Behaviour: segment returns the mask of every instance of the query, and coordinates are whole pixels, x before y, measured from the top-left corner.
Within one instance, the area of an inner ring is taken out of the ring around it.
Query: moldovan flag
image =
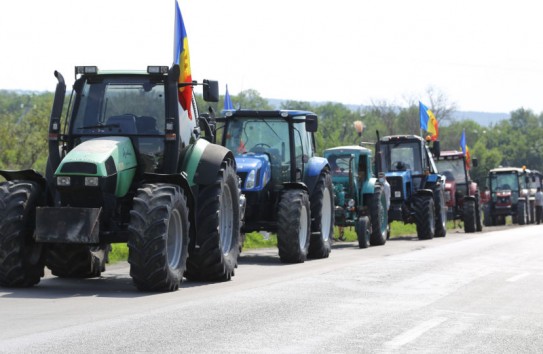
[[[419,101],[420,127],[429,133],[432,141],[436,141],[439,135],[438,127],[438,123],[432,111],[425,106],[424,104]]]
[[[233,104],[231,100],[231,98],[229,94],[228,87],[226,84],[226,91],[224,101],[224,110],[232,110],[234,109]]]
[[[462,132],[461,138],[460,141],[460,147],[465,157],[466,169],[468,170],[470,169],[471,159],[471,158],[468,145],[466,144],[465,129]]]
[[[179,83],[181,84],[192,83],[191,70],[187,35],[178,2],[176,0],[174,37],[174,64],[178,64],[180,69]],[[182,85],[179,87],[178,98],[180,103],[184,110],[188,111],[189,118],[192,119],[191,109],[192,95],[192,85]]]

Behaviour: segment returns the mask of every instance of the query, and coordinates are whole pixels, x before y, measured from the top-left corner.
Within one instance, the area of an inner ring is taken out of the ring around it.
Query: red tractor
[[[445,199],[448,210],[447,217],[450,220],[460,220],[464,222],[464,229],[466,233],[482,231],[482,227],[480,195],[477,183],[471,180],[469,173],[469,166],[462,151],[441,151],[440,157],[435,158],[438,171],[446,177],[445,192]],[[473,167],[477,167],[477,160],[472,158]]]

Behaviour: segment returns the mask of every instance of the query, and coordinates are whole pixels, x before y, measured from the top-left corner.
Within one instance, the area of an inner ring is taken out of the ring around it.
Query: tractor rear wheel
[[[446,235],[447,208],[445,202],[444,189],[439,189],[441,190],[434,191],[435,200],[434,200],[436,220],[435,231],[435,237],[445,237]]]
[[[99,277],[105,269],[105,265],[108,259],[108,255],[111,248],[109,244],[105,244],[97,246],[90,246],[82,244],[59,244],[50,245],[47,252],[46,263],[47,266],[55,276],[66,278],[86,278]]]
[[[35,228],[35,211],[39,201],[40,189],[36,183],[28,181],[21,181],[13,182],[9,181],[0,184],[0,285],[8,287],[29,287],[39,283],[40,279],[44,274],[44,266],[42,245],[34,241],[33,236]]]
[[[421,240],[433,239],[435,232],[435,213],[434,200],[432,196],[426,195],[422,195],[415,197],[414,201],[413,206],[415,213],[417,236]]]
[[[283,192],[278,208],[278,222],[277,239],[279,255],[281,262],[286,263],[302,263],[306,260],[308,252],[310,235],[310,225],[311,221],[310,214],[310,206],[307,192],[303,190],[291,189]]]
[[[311,228],[312,233],[309,246],[308,257],[314,259],[327,258],[331,251],[333,235],[334,219],[334,211],[333,186],[331,177],[329,172],[323,172],[320,176],[310,200],[311,212],[312,219]]]
[[[476,204],[475,200],[466,200],[465,198],[464,203],[464,217],[463,215],[464,221],[464,227],[465,233],[472,233],[476,231]]]
[[[372,228],[370,243],[373,246],[384,245],[387,239],[388,217],[386,207],[386,196],[384,190],[380,185],[376,185],[370,202],[371,230]]]
[[[130,274],[138,290],[161,292],[176,291],[182,282],[188,254],[189,230],[189,212],[184,192],[179,186],[165,183],[156,184],[144,184],[138,189],[133,201],[133,208],[130,212],[130,219],[129,228],[131,235],[128,244],[129,252],[128,261],[130,265]]]
[[[356,229],[357,237],[359,245],[359,248],[364,249],[369,247],[370,243],[371,231],[371,227],[369,218],[367,216],[363,216],[358,219],[355,229]]]
[[[214,184],[201,187],[198,197],[198,202],[196,214],[197,232],[195,243],[189,249],[189,257],[187,261],[187,270],[185,274],[187,279],[198,281],[226,281],[231,279],[237,266],[241,246],[240,225],[240,194],[237,176],[232,162],[224,161]]]
[[[477,195],[476,197],[475,213],[476,221],[476,230],[477,232],[481,232],[483,228],[483,225],[481,215],[482,212],[481,209],[480,201]],[[478,196],[478,191],[477,194]]]

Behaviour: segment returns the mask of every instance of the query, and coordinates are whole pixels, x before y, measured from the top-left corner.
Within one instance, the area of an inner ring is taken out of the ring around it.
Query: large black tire
[[[464,229],[466,233],[472,233],[476,231],[477,224],[476,217],[476,201],[474,200],[464,200]]]
[[[99,277],[105,269],[105,264],[107,263],[110,246],[109,244],[104,244],[97,246],[92,246],[81,244],[51,244],[48,248],[46,259],[46,265],[51,271],[53,275],[65,278],[86,278]]]
[[[302,263],[306,260],[308,252],[310,235],[310,224],[311,220],[310,213],[310,206],[307,192],[302,190],[291,189],[283,192],[278,208],[278,223],[277,237],[279,257],[282,263]]]
[[[526,202],[524,201],[519,201],[517,205],[517,221],[519,225],[525,225],[527,222],[527,211]]]
[[[476,203],[476,207],[475,213],[476,219],[476,230],[477,232],[481,232],[483,229],[483,224],[481,214],[481,207],[479,197],[478,198],[479,193],[477,190]]]
[[[359,245],[359,248],[363,249],[368,248],[370,244],[371,230],[371,226],[369,218],[367,216],[363,216],[358,219],[358,220],[355,226],[358,241]]]
[[[435,237],[445,237],[447,231],[446,227],[447,217],[447,208],[445,202],[444,189],[439,188],[441,189],[434,191],[434,196],[435,216]]]
[[[435,213],[434,200],[432,196],[426,195],[415,196],[413,206],[415,213],[416,227],[417,231],[417,235],[420,240],[424,240],[433,239],[435,232]]]
[[[36,207],[39,203],[40,189],[36,183],[28,181],[21,181],[13,182],[0,183],[0,285],[7,287],[29,287],[38,283],[44,274],[44,266],[42,245],[35,242],[33,238],[35,227],[35,213]]]
[[[483,215],[484,219],[483,220],[484,226],[488,227],[490,226],[494,226],[494,219],[491,214],[490,210],[490,206],[489,204],[485,204],[483,207]]]
[[[223,161],[214,184],[200,187],[196,216],[196,244],[189,247],[189,255],[185,277],[190,280],[199,281],[226,281],[231,279],[237,266],[241,246],[240,223],[240,195],[237,176],[231,161]]]
[[[384,190],[380,185],[375,185],[374,193],[371,197],[370,206],[371,233],[370,244],[374,246],[384,245],[387,240],[387,229],[388,225],[386,203],[386,196]]]
[[[137,288],[142,291],[149,291],[164,292],[177,290],[182,282],[188,254],[189,232],[189,212],[184,192],[179,186],[163,183],[145,184],[138,189],[133,201],[133,207],[130,213],[129,229],[131,234],[128,244],[129,252],[130,274]]]
[[[323,172],[320,176],[314,191],[311,196],[310,201],[312,222],[311,223],[311,235],[308,253],[308,258],[318,259],[323,258],[327,258],[331,252],[334,228],[334,200],[332,179],[329,172]]]

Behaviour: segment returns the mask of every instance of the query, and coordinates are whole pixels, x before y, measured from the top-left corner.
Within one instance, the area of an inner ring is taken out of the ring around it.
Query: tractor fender
[[[32,169],[27,169],[25,170],[0,170],[0,176],[4,177],[7,181],[20,180],[26,180],[36,182],[44,191],[46,187],[46,179],[38,172]]]
[[[178,174],[164,174],[150,173],[148,172],[143,174],[142,183],[165,183],[177,185],[181,187],[185,193],[190,210],[194,210],[192,208],[195,204],[195,199],[189,184],[186,173],[182,172]]]
[[[419,189],[416,193],[417,196],[429,196],[433,197],[434,193],[434,191],[430,189]]]
[[[287,183],[283,183],[282,185],[284,188],[284,190],[300,189],[303,190],[308,191],[308,188],[306,184],[301,182],[289,182]]]
[[[373,194],[375,190],[375,186],[377,182],[377,178],[373,177],[372,177],[365,183],[363,183],[362,189],[362,193],[365,194],[373,195]]]
[[[330,171],[330,166],[327,159],[322,157],[314,157],[310,158],[306,167],[304,181],[310,196],[313,191],[320,175],[324,170]]]
[[[223,161],[230,159],[235,166],[235,159],[233,153],[225,147],[211,143],[204,139],[199,139],[181,154],[182,162],[182,171],[185,171],[187,175],[187,180],[190,186],[199,185],[210,185],[215,182]]]

